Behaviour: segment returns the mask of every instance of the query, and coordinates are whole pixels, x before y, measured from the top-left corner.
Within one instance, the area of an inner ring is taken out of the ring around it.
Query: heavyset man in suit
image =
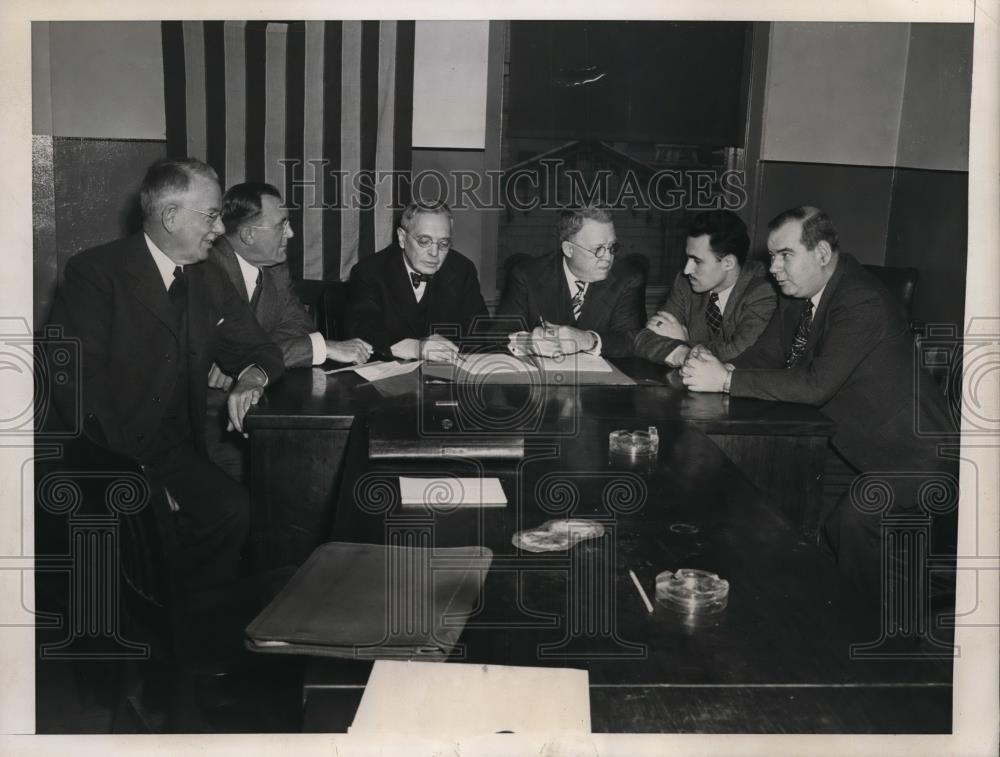
[[[475,318],[488,316],[474,263],[451,247],[453,220],[450,208],[444,203],[412,202],[404,209],[396,233],[396,243],[358,262],[350,274],[350,293],[346,332],[371,344],[375,352],[384,357],[406,359],[427,358],[438,361],[456,360],[462,340],[469,337]]]
[[[519,264],[513,268],[498,309],[498,316],[519,317],[525,327],[531,330],[531,346],[536,353],[545,356],[582,352],[610,357],[631,355],[633,341],[642,324],[643,281],[640,272],[621,264],[613,269],[619,247],[611,214],[599,206],[560,210],[557,229],[560,246],[558,251]]]
[[[168,557],[180,589],[189,597],[203,590],[224,587],[237,576],[248,525],[248,492],[210,462],[205,451],[206,378],[213,363],[236,378],[227,400],[228,423],[241,432],[245,413],[259,398],[265,386],[284,372],[281,353],[258,325],[248,307],[219,268],[202,264],[223,228],[220,218],[221,192],[215,172],[203,162],[187,159],[158,161],[148,169],[140,189],[144,233],[79,253],[70,259],[52,311],[52,323],[60,325],[66,336],[81,341],[81,384],[58,387],[54,396],[60,413],[72,413],[79,394],[85,433],[95,442],[140,463],[153,483],[166,489],[172,512],[178,550]]]
[[[686,241],[686,264],[675,280],[667,299],[636,337],[634,346],[636,355],[657,363],[678,367],[683,364],[692,346],[702,344],[721,360],[731,360],[755,343],[769,322],[777,303],[777,296],[762,263],[746,260],[750,242],[745,224],[734,212],[726,210],[701,212],[692,219]]]
[[[899,305],[876,278],[848,254],[840,252],[837,232],[828,216],[817,208],[804,206],[787,210],[769,222],[770,270],[784,294],[764,334],[753,347],[726,365],[707,350],[693,350],[681,370],[684,383],[693,391],[727,392],[733,396],[810,404],[818,407],[837,424],[831,444],[857,473],[882,474],[893,491],[893,511],[911,511],[918,506],[918,487],[926,481],[916,474],[950,473],[955,466],[938,454],[936,434],[948,434],[955,430],[942,393],[916,361],[912,337]],[[880,515],[867,513],[852,501],[849,491],[826,516],[822,533],[836,555],[840,569],[870,596],[876,594],[882,580]],[[942,518],[945,534],[952,523]]]
[[[294,235],[278,189],[267,183],[252,182],[235,185],[226,192],[222,200],[221,219],[226,232],[216,239],[208,260],[224,272],[243,300],[248,302],[258,323],[281,351],[285,368],[320,365],[327,359],[345,363],[364,363],[370,358],[371,346],[360,338],[343,341],[328,340],[314,330],[313,321],[294,290],[286,263],[288,242]],[[224,409],[225,393],[233,383],[233,378],[213,363],[209,376],[208,411],[206,434],[210,459],[237,480],[242,480],[245,448],[239,435],[228,432]]]

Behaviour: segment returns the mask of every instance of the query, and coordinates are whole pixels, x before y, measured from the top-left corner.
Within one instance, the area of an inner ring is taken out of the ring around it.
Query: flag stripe
[[[322,280],[324,263],[324,220],[322,182],[327,169],[312,161],[320,161],[326,154],[323,148],[325,87],[325,65],[324,22],[305,22],[304,57],[304,131],[303,144],[304,160],[301,177],[305,184],[297,201],[303,206],[301,227],[303,278],[310,280]]]
[[[287,25],[271,23],[267,27],[266,100],[265,114],[265,181],[281,189],[284,185],[282,166],[279,162],[284,156],[285,145],[286,75]]]
[[[341,222],[341,250],[338,277],[347,278],[351,268],[358,258],[359,246],[359,214],[353,207],[358,197],[353,185],[361,167],[361,135],[360,131],[362,26],[360,22],[343,22],[342,80],[340,133],[341,153],[340,168],[345,174],[343,182],[341,203],[342,211],[339,215]],[[329,272],[325,275],[330,278]]]
[[[246,119],[246,167],[245,176],[247,181],[264,181],[266,174],[264,162],[265,158],[266,78],[266,22],[248,22],[246,28],[245,45]]]
[[[303,176],[304,140],[304,111],[305,55],[304,22],[297,22],[288,25],[286,44],[286,76],[285,89],[286,101],[285,116],[286,120],[284,160],[293,162],[283,165],[284,186],[279,185],[289,209],[289,217],[293,231],[299,232],[289,240],[287,251],[290,273],[294,281],[303,278],[303,237],[301,233],[303,216],[300,202],[296,201],[293,182],[296,176]]]
[[[241,183],[245,180],[246,148],[245,136],[246,124],[245,36],[245,22],[237,21],[226,21],[224,28],[225,57],[227,62],[225,80],[225,107],[226,153],[225,162],[226,180],[229,186]]]
[[[227,68],[225,58],[225,36],[224,21],[205,21],[204,26],[206,117],[206,162],[213,166],[218,174],[222,188],[227,187],[226,160],[226,100],[225,96]]]
[[[394,150],[395,66],[396,42],[396,22],[384,22],[379,25],[379,50],[378,73],[376,85],[378,92],[378,113],[376,126],[378,135],[376,147],[375,166],[379,175],[392,169]],[[393,219],[393,212],[391,207],[392,195],[392,177],[388,175],[383,179],[379,179],[377,185],[377,203],[374,210],[373,227],[374,238],[373,251],[382,249],[390,244]]]
[[[162,23],[161,32],[163,55],[166,146],[167,155],[171,157],[180,157],[186,155],[187,143],[186,112],[186,90],[183,28],[181,22],[169,21]]]
[[[184,38],[184,50],[186,81],[186,105],[187,155],[205,160],[206,134],[205,50],[203,22],[183,22]]]
[[[341,279],[341,263],[343,244],[342,216],[343,194],[338,177],[334,172],[343,169],[343,157],[341,131],[343,92],[342,69],[344,22],[325,22],[324,47],[324,156],[331,161],[324,174],[323,213],[323,278],[327,280]]]
[[[361,78],[360,138],[361,143],[360,167],[364,174],[372,175],[376,168],[376,153],[378,138],[379,96],[379,39],[380,21],[363,21],[362,26],[361,65]],[[362,207],[358,212],[358,258],[375,253],[375,242],[374,235],[375,215],[373,209]],[[370,204],[370,198],[362,196],[361,200]]]
[[[415,21],[401,21],[397,23],[396,42],[394,132],[394,144],[393,171],[406,177],[410,175],[412,160],[412,131],[415,25]],[[404,207],[410,200],[409,182],[393,180],[393,203],[395,207]]]

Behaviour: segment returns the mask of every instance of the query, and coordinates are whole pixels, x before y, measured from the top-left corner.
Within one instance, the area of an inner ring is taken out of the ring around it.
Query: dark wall
[[[138,188],[147,167],[154,161],[166,155],[165,141],[64,138],[51,138],[51,149],[41,144],[35,151],[33,196],[39,199],[34,210],[35,238],[34,316],[36,329],[46,320],[57,281],[69,257],[81,250],[122,237],[141,228],[137,197]]]
[[[892,266],[910,266],[919,269],[920,279],[915,293],[914,319],[928,323],[949,323],[961,326],[964,320],[967,248],[968,174],[964,172],[932,171],[896,168],[893,189],[893,196],[887,245],[886,264]]]

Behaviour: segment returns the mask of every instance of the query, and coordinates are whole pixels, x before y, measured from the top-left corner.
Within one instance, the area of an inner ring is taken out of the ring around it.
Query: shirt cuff
[[[690,350],[689,346],[683,343],[678,345],[665,357],[664,362],[672,367],[679,367],[683,362],[678,353],[685,350],[685,358]]]
[[[733,373],[735,369],[732,364],[725,364],[725,366],[727,373],[723,386],[722,391],[727,394],[730,393],[730,389],[732,377]]]
[[[269,383],[269,377],[266,371],[260,366],[256,364],[251,364],[244,368],[237,376],[237,382],[239,382],[248,371],[255,368],[261,373],[264,378],[264,382],[262,387],[266,387]]]
[[[600,335],[595,331],[589,331],[585,333],[593,334],[595,341],[593,348],[586,350],[582,350],[581,352],[597,356],[601,356],[602,341]]]
[[[313,332],[308,335],[312,346],[312,364],[315,366],[320,365],[326,361],[327,357],[327,346],[325,340],[320,332]]]

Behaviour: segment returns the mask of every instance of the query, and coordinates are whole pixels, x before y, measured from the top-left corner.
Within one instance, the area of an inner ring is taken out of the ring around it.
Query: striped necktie
[[[580,280],[576,280],[575,283],[577,290],[572,299],[572,307],[574,320],[578,321],[581,315],[586,284]]]
[[[795,366],[799,361],[804,353],[809,336],[811,327],[813,312],[813,304],[811,299],[807,299],[801,314],[790,351],[786,359],[786,367],[790,368]]]
[[[249,303],[252,311],[256,313],[257,305],[259,301],[261,293],[262,277],[262,272],[260,268],[258,271],[256,281],[253,292],[250,298]]]
[[[708,306],[705,313],[705,320],[713,336],[717,336],[720,331],[722,323],[722,315],[718,305],[718,294],[711,291]]]

